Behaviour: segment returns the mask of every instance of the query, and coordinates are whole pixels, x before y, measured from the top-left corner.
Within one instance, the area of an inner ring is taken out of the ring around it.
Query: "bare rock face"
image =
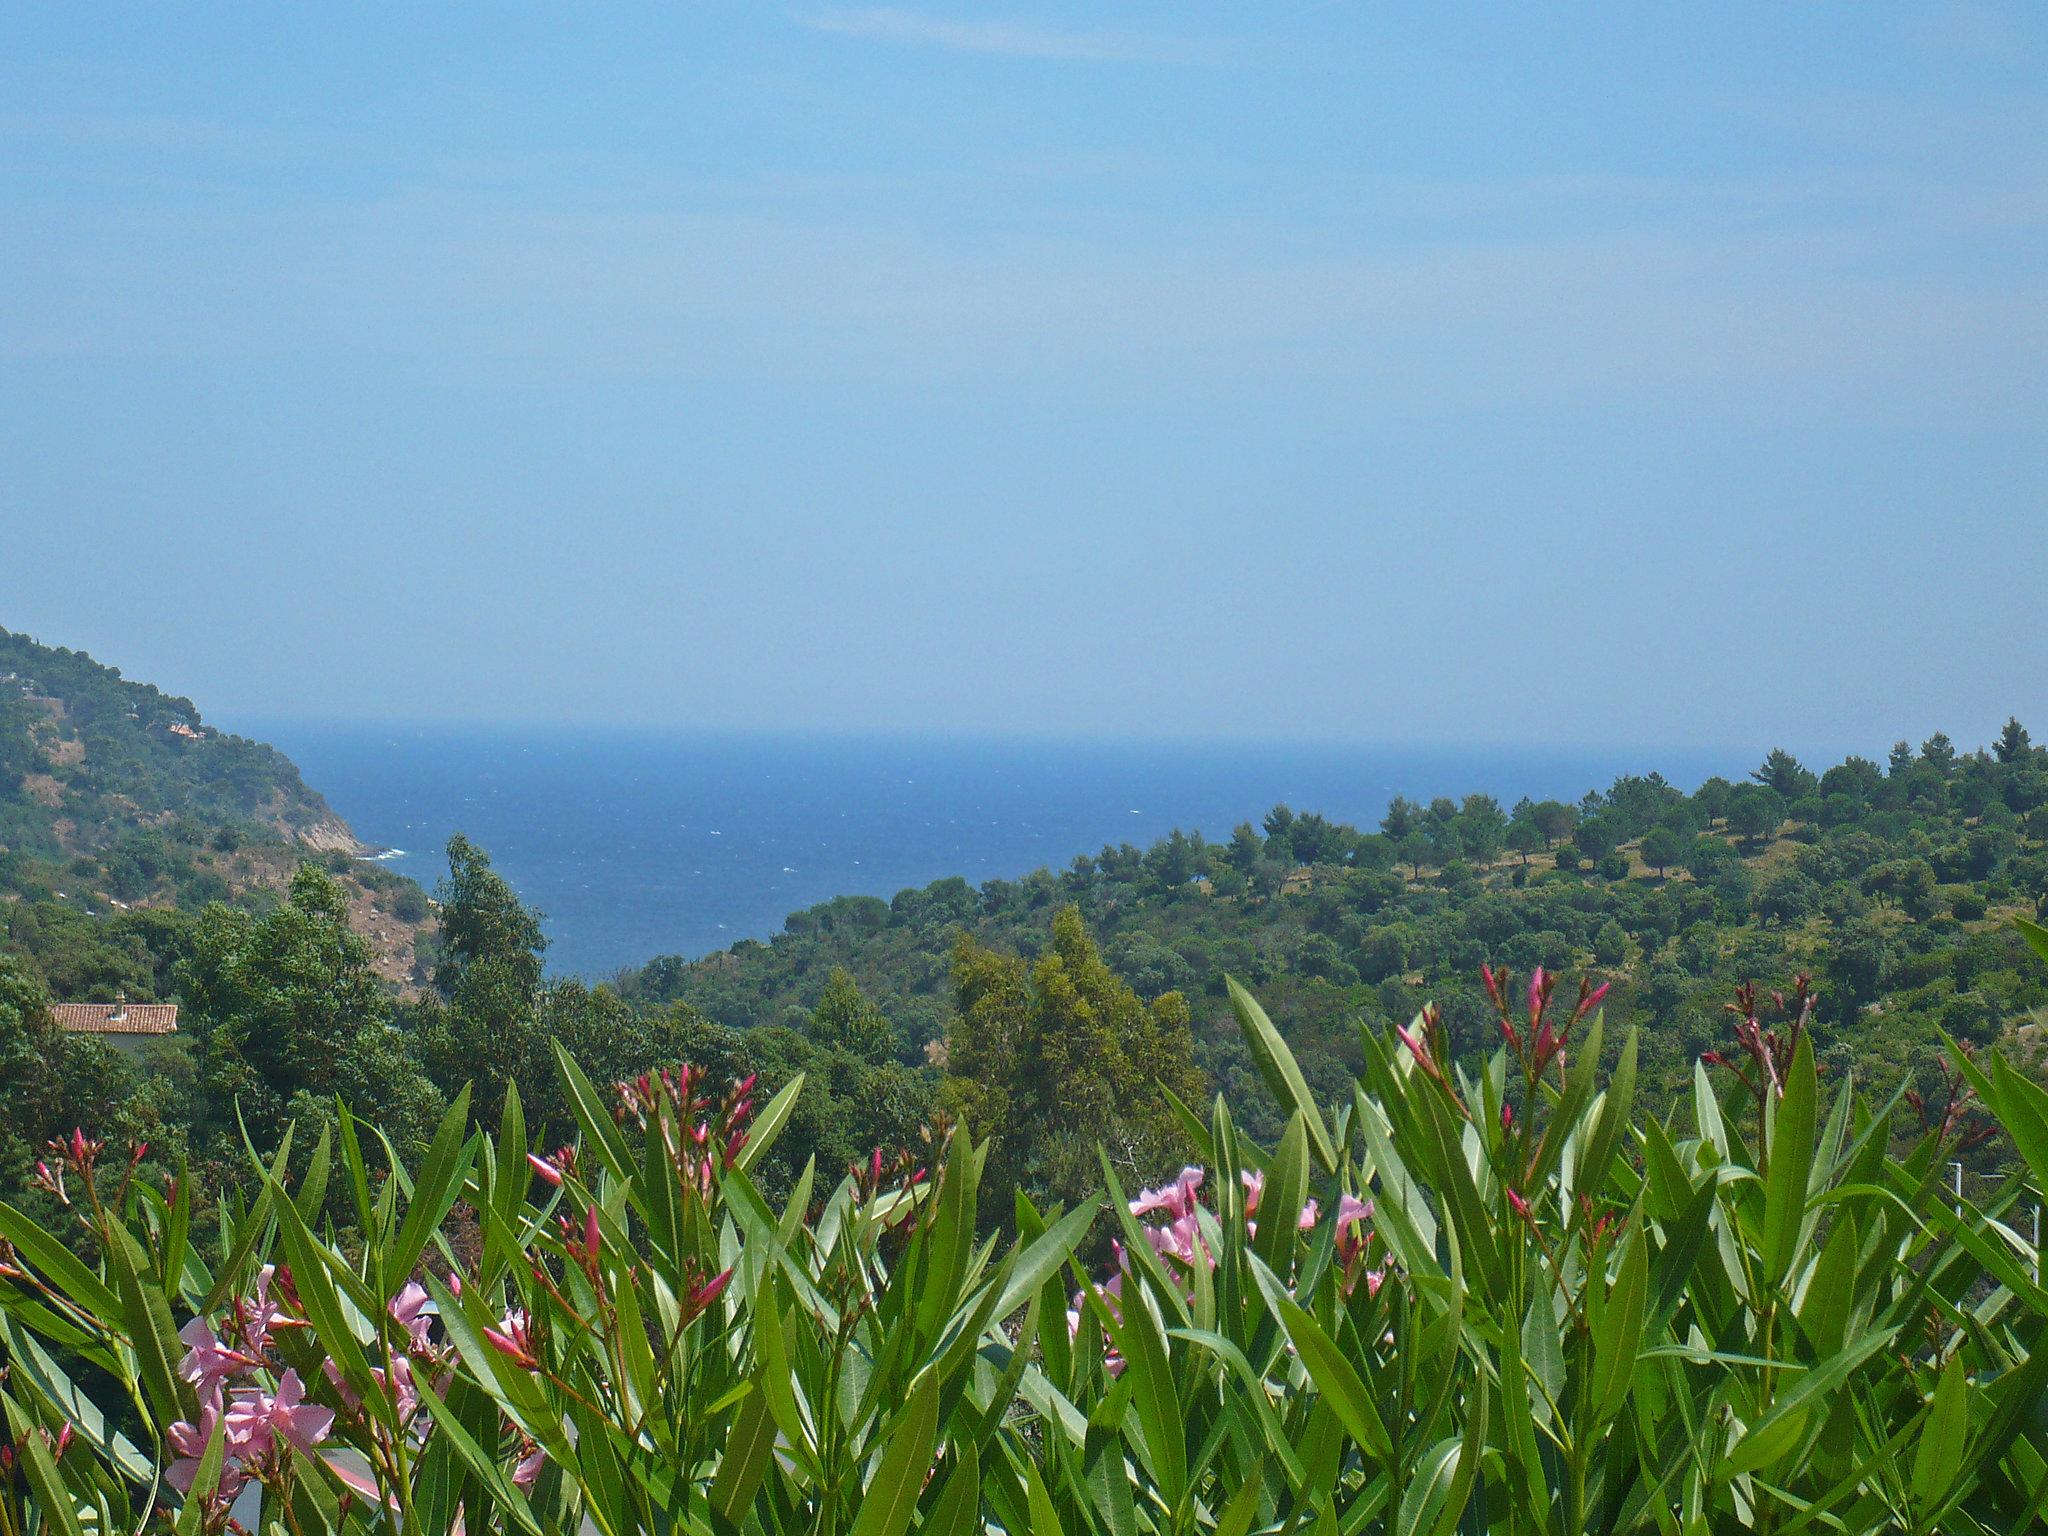
[[[346,822],[338,814],[328,811],[309,825],[292,829],[291,834],[297,842],[311,851],[319,853],[341,852],[356,858],[377,851],[360,840]]]

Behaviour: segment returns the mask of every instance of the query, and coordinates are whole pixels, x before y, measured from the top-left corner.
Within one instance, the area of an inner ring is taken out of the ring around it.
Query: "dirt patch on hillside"
[[[373,965],[380,977],[407,996],[419,989],[421,968],[419,944],[426,925],[405,923],[379,903],[372,893],[348,881],[350,925],[369,942],[373,952]]]

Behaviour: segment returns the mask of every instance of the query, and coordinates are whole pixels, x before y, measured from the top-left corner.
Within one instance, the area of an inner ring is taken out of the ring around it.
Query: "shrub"
[[[1955,1052],[1939,1093],[1909,1098],[1917,1124],[1818,1076],[1803,985],[1779,1006],[1740,994],[1731,1047],[1701,1059],[1688,1104],[1664,1117],[1637,1102],[1634,1034],[1604,1067],[1601,988],[1565,1001],[1540,969],[1523,985],[1484,973],[1498,1050],[1455,1064],[1434,1007],[1387,1035],[1368,1029],[1349,1099],[1319,1104],[1276,1027],[1242,988],[1230,988],[1245,1046],[1286,1118],[1276,1145],[1250,1141],[1224,1103],[1174,1109],[1201,1162],[1130,1197],[1100,1149],[1100,1194],[1068,1210],[980,1209],[984,1148],[957,1126],[911,1152],[863,1159],[827,1190],[814,1163],[778,1210],[753,1178],[803,1091],[795,1078],[755,1113],[752,1081],[712,1085],[685,1067],[599,1091],[557,1050],[581,1139],[552,1153],[530,1148],[516,1090],[493,1135],[468,1131],[465,1094],[406,1178],[365,1151],[385,1144],[342,1110],[300,1166],[281,1147],[247,1209],[227,1199],[217,1243],[192,1229],[189,1181],[158,1190],[81,1133],[53,1150],[43,1191],[77,1220],[81,1257],[18,1211],[0,1207],[11,1252],[0,1297],[13,1530],[135,1530],[161,1512],[183,1531],[224,1529],[235,1493],[254,1494],[262,1532],[918,1532],[1985,1531],[2027,1527],[2043,1472],[2048,1306],[2006,1213],[2017,1183],[1977,1205],[1947,1193],[1948,1158],[2002,1120],[2034,1179],[2048,1179],[2048,1096],[2004,1065]],[[335,1180],[353,1232],[321,1218]]]

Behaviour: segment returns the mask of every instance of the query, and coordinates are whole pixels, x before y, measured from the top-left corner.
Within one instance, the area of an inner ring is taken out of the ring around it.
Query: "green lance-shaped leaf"
[[[933,1455],[938,1429],[939,1387],[936,1375],[928,1372],[919,1386],[915,1388],[867,1486],[848,1536],[900,1536],[908,1528]]]
[[[383,1253],[380,1268],[384,1295],[394,1295],[411,1276],[420,1255],[460,1193],[478,1144],[465,1136],[470,1089],[466,1084],[447,1110],[420,1168],[405,1219],[390,1248]]]
[[[1776,1102],[1769,1143],[1769,1165],[1765,1182],[1764,1260],[1768,1277],[1782,1283],[1798,1259],[1806,1220],[1809,1180],[1814,1161],[1817,1108],[1817,1082],[1810,1035],[1802,1035],[1784,1085],[1783,1095]]]
[[[1822,1358],[1840,1349],[1845,1338],[1855,1298],[1856,1269],[1860,1251],[1859,1231],[1853,1210],[1840,1213],[1815,1265],[1796,1314],[1815,1353]]]
[[[1185,1422],[1166,1348],[1145,1298],[1143,1273],[1134,1273],[1125,1279],[1121,1322],[1109,1310],[1096,1290],[1089,1293],[1089,1304],[1108,1329],[1124,1357],[1132,1395],[1161,1496],[1169,1508],[1178,1508],[1186,1488],[1188,1471]]]
[[[741,1523],[771,1463],[777,1430],[766,1394],[755,1389],[741,1400],[728,1435],[711,1492],[711,1503],[721,1516],[736,1525]]]
[[[1562,1403],[1568,1378],[1559,1321],[1556,1311],[1552,1286],[1547,1276],[1540,1273],[1531,1288],[1532,1295],[1521,1333],[1521,1358],[1526,1371],[1534,1379],[1527,1397],[1534,1416],[1546,1425],[1553,1422],[1555,1408]],[[1515,1390],[1515,1383],[1509,1382],[1504,1390]]]
[[[925,1262],[915,1306],[915,1317],[919,1338],[931,1338],[958,1304],[973,1245],[976,1162],[966,1129],[956,1125],[948,1141],[936,1192],[938,1207],[931,1220],[922,1224],[914,1242],[921,1247]]]
[[[1961,1354],[1952,1357],[1942,1371],[1917,1445],[1912,1478],[1913,1501],[1923,1520],[1933,1513],[1948,1493],[1964,1463],[1969,1426],[1967,1370]]]
[[[1214,1536],[1247,1536],[1257,1516],[1264,1489],[1261,1478],[1254,1476],[1245,1479],[1242,1485],[1230,1499],[1217,1518]]]
[[[1768,1468],[1799,1442],[1807,1426],[1809,1415],[1825,1406],[1825,1400],[1871,1357],[1887,1347],[1899,1331],[1894,1326],[1872,1332],[1806,1372],[1738,1442],[1716,1471],[1717,1480]]]
[[[2044,960],[2048,960],[2048,928],[2024,917],[2015,916],[2014,922],[2026,943]]]
[[[996,1319],[1005,1318],[1025,1303],[1051,1277],[1057,1274],[1085,1236],[1100,1209],[1092,1204],[1085,1204],[1065,1214],[1023,1248],[1006,1278],[994,1312]]]
[[[498,1132],[493,1186],[491,1191],[494,1208],[503,1220],[510,1221],[516,1217],[532,1184],[533,1175],[526,1158],[528,1151],[528,1135],[522,1102],[515,1082],[508,1082]]]
[[[734,1165],[743,1171],[751,1170],[771,1149],[793,1112],[805,1084],[805,1075],[799,1072],[773,1096],[751,1123],[748,1139],[734,1159]]]
[[[1403,1493],[1394,1529],[1398,1536],[1441,1536],[1457,1523],[1461,1511],[1451,1497],[1464,1470],[1464,1446],[1458,1438],[1446,1438],[1436,1443],[1419,1458]]]
[[[589,1148],[617,1178],[630,1181],[635,1171],[635,1161],[631,1148],[605,1100],[598,1092],[560,1041],[552,1041],[558,1073],[569,1096],[572,1108]]]
[[[10,1396],[0,1393],[12,1439],[33,1492],[42,1507],[43,1530],[57,1532],[61,1536],[85,1536],[73,1494],[66,1485],[38,1425]]]
[[[160,1428],[176,1420],[193,1418],[198,1408],[194,1388],[175,1373],[175,1364],[184,1352],[162,1290],[144,1275],[149,1261],[137,1242],[124,1226],[115,1225],[105,1251],[121,1302],[120,1312],[136,1353],[138,1374]]]
[[[216,1419],[174,1527],[174,1536],[199,1536],[204,1528],[207,1503],[217,1484],[224,1463],[226,1418],[222,1417]]]
[[[1051,1496],[1036,1462],[1028,1459],[1025,1464],[1027,1491],[1027,1504],[1031,1525],[1031,1536],[1066,1536]]]
[[[152,1461],[126,1435],[109,1424],[95,1401],[76,1385],[54,1358],[12,1317],[0,1313],[0,1358],[6,1358],[14,1385],[30,1384],[75,1427],[80,1436],[133,1482],[147,1483],[152,1475]]]
[[[2002,1056],[1994,1056],[1991,1066],[1992,1104],[2003,1127],[2026,1163],[2038,1188],[2048,1189],[2048,1094],[2009,1065]]]
[[[62,1242],[45,1231],[23,1212],[0,1202],[0,1237],[5,1237],[47,1279],[93,1316],[110,1320],[119,1316],[122,1306],[112,1289],[69,1251]]]
[[[310,1225],[318,1221],[325,1199],[327,1185],[331,1170],[332,1146],[332,1128],[324,1125],[293,1199],[302,1217]]]
[[[921,1536],[971,1536],[980,1529],[981,1482],[979,1454],[974,1444],[970,1441],[955,1444],[950,1453],[952,1468],[936,1500],[920,1527]]]
[[[511,1517],[511,1524],[529,1536],[547,1536],[527,1497],[508,1478],[494,1457],[485,1452],[461,1421],[424,1379],[417,1384],[421,1400],[432,1420],[436,1439],[445,1441],[469,1472],[479,1480],[495,1503]]]
[[[1638,1033],[1632,1027],[1627,1036],[1601,1103],[1600,1112],[1592,1135],[1584,1142],[1573,1180],[1574,1188],[1597,1200],[1604,1192],[1614,1153],[1629,1125],[1633,1104],[1638,1052]]]
[[[1324,1401],[1335,1414],[1346,1433],[1371,1456],[1383,1464],[1391,1461],[1395,1450],[1387,1428],[1356,1368],[1309,1313],[1296,1304],[1270,1269],[1255,1261],[1253,1267],[1256,1280]]]
[[[1648,1289],[1648,1267],[1645,1243],[1640,1240],[1640,1221],[1631,1221],[1613,1290],[1602,1312],[1594,1341],[1595,1357],[1591,1397],[1596,1425],[1604,1425],[1621,1409],[1627,1398],[1642,1337]]]
[[[1336,1172],[1337,1156],[1331,1137],[1295,1058],[1257,1000],[1233,978],[1226,978],[1232,1006],[1246,1044],[1277,1101],[1284,1107],[1299,1111],[1305,1120],[1310,1145],[1320,1165],[1328,1172]]]
[[[1308,1193],[1308,1134],[1305,1117],[1298,1111],[1290,1116],[1261,1193],[1254,1250],[1277,1274],[1291,1270],[1291,1256],[1297,1233],[1297,1220]]]

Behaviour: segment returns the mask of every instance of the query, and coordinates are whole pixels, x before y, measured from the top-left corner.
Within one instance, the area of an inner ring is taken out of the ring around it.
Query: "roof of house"
[[[52,1018],[64,1029],[78,1033],[160,1035],[177,1032],[177,1004],[95,1003],[58,1003],[51,1006]]]

